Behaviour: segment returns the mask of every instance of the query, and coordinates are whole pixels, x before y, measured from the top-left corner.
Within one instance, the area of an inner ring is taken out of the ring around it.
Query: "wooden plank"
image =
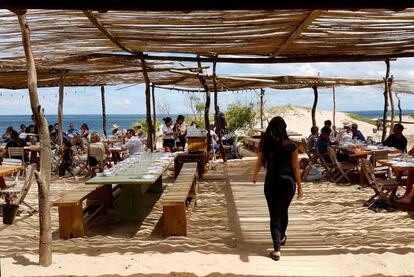
[[[84,222],[82,204],[67,206],[58,206],[59,220],[59,226],[60,238],[65,239],[69,239],[72,237],[76,238],[77,237],[84,237]]]
[[[0,177],[13,174],[13,173],[18,172],[24,170],[24,167],[22,166],[0,166]]]
[[[164,234],[169,235],[186,236],[187,232],[186,231],[187,227],[186,216],[186,210],[185,203],[181,203],[173,206],[163,206],[164,233]]]
[[[87,186],[83,186],[74,190],[68,191],[63,194],[59,199],[53,202],[53,206],[71,205],[76,204],[82,201],[87,198],[88,195],[100,187]]]

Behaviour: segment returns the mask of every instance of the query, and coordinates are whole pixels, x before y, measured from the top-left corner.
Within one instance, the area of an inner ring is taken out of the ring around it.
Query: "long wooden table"
[[[4,181],[4,176],[10,175],[14,173],[19,172],[25,169],[24,168],[23,166],[2,166],[1,164],[0,169],[0,189],[2,189],[6,187],[5,180]]]
[[[385,160],[378,160],[377,162],[382,165],[391,167],[392,169],[395,173],[397,177],[397,178],[401,178],[403,172],[407,172],[407,183],[406,192],[405,194],[409,193],[412,189],[414,182],[414,160],[405,162],[401,161],[397,161],[392,159],[387,159]]]
[[[172,156],[170,159],[166,159],[154,161],[144,160],[139,161],[129,166],[118,174],[114,176],[98,176],[89,180],[84,184],[89,185],[106,185],[119,184],[121,187],[121,192],[119,197],[118,214],[119,218],[126,220],[136,221],[144,218],[144,194],[147,192],[151,192],[158,193],[162,192],[162,175],[174,159]],[[147,174],[148,168],[159,164],[162,168],[155,173]]]

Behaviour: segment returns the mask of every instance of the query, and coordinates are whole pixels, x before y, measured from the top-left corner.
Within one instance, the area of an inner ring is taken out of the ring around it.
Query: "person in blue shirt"
[[[67,135],[71,138],[78,136],[80,136],[80,134],[79,130],[75,128],[73,123],[70,123],[69,126],[69,128],[67,132]]]
[[[407,139],[402,133],[404,129],[403,125],[399,123],[398,123],[394,125],[393,130],[393,134],[390,135],[383,143],[384,146],[394,147],[398,149],[403,152],[406,152],[407,143]]]
[[[361,132],[361,131],[358,130],[358,125],[355,123],[354,122],[351,126],[351,129],[353,134],[353,138],[355,138],[360,141],[365,142],[366,142],[365,138]]]
[[[330,128],[326,126],[321,129],[321,133],[318,139],[316,144],[316,148],[320,157],[324,157],[323,158],[326,162],[330,162],[331,160],[329,156],[328,150],[328,146],[329,148],[331,144],[330,139],[331,128]]]

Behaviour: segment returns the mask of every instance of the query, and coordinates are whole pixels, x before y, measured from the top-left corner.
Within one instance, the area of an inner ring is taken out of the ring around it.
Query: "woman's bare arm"
[[[301,177],[298,159],[298,149],[296,149],[292,154],[292,168],[296,182],[298,194],[298,198],[302,197],[303,196],[303,192],[301,182]]]
[[[255,169],[252,177],[252,182],[255,183],[256,183],[257,179],[257,176],[260,170],[263,165],[263,154],[260,152],[258,152],[258,157],[256,163]]]

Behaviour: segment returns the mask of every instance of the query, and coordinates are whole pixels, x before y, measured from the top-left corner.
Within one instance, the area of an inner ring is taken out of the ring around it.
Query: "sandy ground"
[[[188,212],[188,235],[184,237],[165,237],[162,232],[162,194],[147,194],[145,202],[147,217],[141,222],[121,222],[113,211],[99,218],[88,227],[84,238],[65,240],[59,238],[57,208],[52,207],[53,263],[48,269],[38,266],[38,242],[39,231],[38,214],[30,215],[24,210],[17,216],[14,225],[0,225],[0,238],[1,276],[206,276],[414,276],[414,215],[400,211],[375,213],[362,205],[374,193],[369,189],[356,186],[341,186],[325,181],[304,184],[305,197],[300,200],[294,200],[290,210],[290,224],[288,230],[288,243],[282,250],[282,259],[277,263],[266,256],[272,245],[268,225],[268,214],[263,192],[263,183],[251,184],[250,179],[256,158],[251,157],[240,160],[231,160],[227,164],[217,163],[200,182],[197,205],[192,205]],[[290,130],[307,135],[311,124],[310,110],[295,108],[275,111],[267,114],[268,118],[279,114],[284,117]],[[55,200],[64,192],[83,185],[85,180],[72,181],[54,179],[51,185],[51,201]],[[37,206],[37,189],[34,184],[27,198],[27,203]],[[163,182],[166,194],[173,183],[171,169],[165,174]],[[373,126],[362,122],[357,122],[365,136],[372,135]],[[322,126],[323,121],[332,117],[331,112],[317,112],[318,125]],[[344,113],[336,113],[337,125],[351,121]],[[414,128],[410,125],[404,132],[414,139]]]
[[[268,215],[261,182],[255,185],[249,182],[255,161],[251,158],[243,160],[234,160],[224,164],[220,163],[201,180],[197,205],[190,208],[188,215],[188,237],[165,237],[162,233],[161,217],[162,209],[160,202],[162,195],[148,193],[146,203],[148,214],[143,222],[121,222],[112,214],[98,218],[94,224],[88,227],[86,237],[68,240],[59,240],[57,209],[52,207],[53,253],[53,263],[49,268],[38,267],[38,216],[23,212],[17,217],[14,225],[0,227],[0,248],[2,276],[355,276],[383,274],[385,276],[414,275],[414,217],[406,212],[376,213],[362,206],[372,193],[369,189],[359,189],[357,185],[341,186],[326,182],[304,184],[305,198],[293,201],[290,211],[290,224],[288,230],[288,243],[282,250],[282,260],[275,262],[266,256],[271,247],[271,240],[268,228]],[[63,192],[82,185],[82,179],[76,184],[67,180],[55,180],[51,186],[51,201],[57,199]],[[35,186],[29,193],[28,202],[36,206],[37,191]],[[167,192],[172,183],[170,170],[163,180]]]

